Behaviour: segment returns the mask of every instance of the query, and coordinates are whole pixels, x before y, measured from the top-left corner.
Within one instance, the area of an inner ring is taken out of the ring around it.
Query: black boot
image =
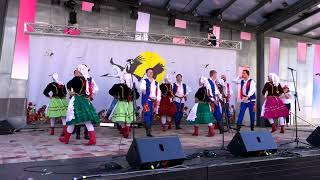
[[[254,124],[252,124],[250,125],[251,131],[254,131]]]
[[[76,139],[79,140],[80,138],[81,126],[80,125],[76,125],[75,128],[74,132],[76,133]]]
[[[151,133],[151,128],[146,128],[146,136],[149,137],[153,137],[153,135]]]
[[[88,134],[88,131],[85,125],[84,138],[87,140],[91,139],[90,138]]]

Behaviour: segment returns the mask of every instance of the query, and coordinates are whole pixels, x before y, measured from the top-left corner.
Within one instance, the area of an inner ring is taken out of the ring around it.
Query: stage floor
[[[83,139],[79,140],[76,140],[73,134],[68,145],[63,144],[58,141],[58,136],[61,132],[61,128],[56,128],[56,136],[50,136],[48,127],[42,131],[36,130],[38,131],[23,130],[10,135],[0,135],[0,164],[42,161],[92,157],[116,156],[126,154],[129,147],[132,141],[132,134],[130,135],[130,139],[121,138],[120,133],[114,128],[104,127],[96,128],[97,136],[97,146],[83,146],[88,141]],[[194,127],[185,125],[182,130],[169,130],[163,133],[160,126],[153,126],[153,136],[163,136],[178,135],[182,143],[183,149],[187,151],[199,149],[219,149],[222,144],[222,135],[217,133],[214,137],[206,137],[207,131],[207,126],[202,126],[200,129],[200,136],[197,137],[191,136]],[[295,133],[291,128],[281,135],[278,131],[273,134],[274,139],[278,145],[293,140]],[[314,128],[299,131],[299,136],[301,140],[305,140],[313,130]],[[235,130],[225,134],[225,144],[226,146],[235,134]],[[142,128],[136,128],[136,137],[145,137],[145,130]],[[290,148],[290,146],[278,146],[283,149]],[[266,130],[266,128],[256,128],[256,130]],[[247,128],[242,128],[243,131],[250,130]]]

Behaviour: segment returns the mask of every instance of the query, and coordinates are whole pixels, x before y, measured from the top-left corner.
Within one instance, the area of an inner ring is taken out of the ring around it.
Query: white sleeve
[[[252,80],[250,85],[250,89],[248,93],[248,97],[252,96],[256,91],[256,84],[254,80]]]
[[[157,97],[156,97],[158,102],[160,102],[161,98],[161,91],[159,87],[159,83],[158,85],[157,88],[158,94],[157,92]]]
[[[240,84],[242,79],[240,77],[239,79],[239,75],[237,78],[232,81],[233,82],[237,84]]]
[[[143,80],[142,81],[140,84],[140,89],[143,93],[144,90],[146,90],[146,82],[147,81]]]
[[[99,91],[99,87],[98,86],[94,80],[95,79],[92,79],[93,87],[93,93],[95,94]]]

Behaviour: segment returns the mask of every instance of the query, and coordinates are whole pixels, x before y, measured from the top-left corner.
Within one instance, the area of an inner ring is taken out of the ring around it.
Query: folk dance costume
[[[213,113],[214,118],[217,120],[218,129],[220,130],[220,134],[222,133],[223,129],[222,118],[222,114],[220,102],[219,100],[222,99],[222,96],[218,88],[218,86],[216,82],[216,80],[212,80],[210,77],[208,80],[209,84],[209,88],[207,87],[209,98],[210,96],[210,106],[212,107]]]
[[[94,83],[90,83],[87,79],[89,78],[88,69],[85,65],[79,65],[77,70],[81,72],[82,76],[75,77],[67,83],[67,89],[73,93],[73,95],[69,103],[66,121],[68,125],[66,135],[58,139],[65,144],[68,144],[71,134],[74,131],[75,125],[83,124],[87,127],[90,139],[86,145],[96,145],[96,138],[94,130],[93,124],[97,124],[100,123],[100,119],[93,106],[90,100],[93,95],[95,87],[92,87],[92,85],[97,85]]]
[[[267,96],[265,101],[262,107],[262,112],[261,116],[266,119],[268,119],[270,123],[272,126],[272,132],[276,132],[276,126],[274,122],[274,119],[279,118],[281,129],[280,133],[284,133],[285,118],[289,116],[289,114],[288,110],[282,101],[280,97],[283,93],[283,90],[280,84],[280,79],[276,74],[272,73],[269,74],[269,79],[273,81],[268,82],[265,84],[263,89],[262,94]]]
[[[222,95],[224,96],[225,100],[225,111],[228,118],[229,119],[231,118],[230,105],[230,100],[232,93],[233,93],[232,88],[230,84],[224,80],[223,79],[222,88]]]
[[[208,95],[207,87],[205,86],[209,83],[207,78],[203,77],[200,78],[200,83],[201,87],[198,90],[195,95],[195,99],[196,103],[195,104],[191,110],[187,118],[187,122],[188,121],[192,124],[194,124],[194,131],[192,135],[194,136],[198,136],[199,134],[199,124],[208,124],[208,137],[214,136],[214,131],[213,127],[214,119],[213,114],[211,110],[210,103],[210,99]]]
[[[66,89],[64,84],[58,80],[58,75],[59,74],[55,73],[52,76],[53,82],[47,85],[43,92],[43,94],[47,97],[51,99],[47,110],[47,115],[50,119],[50,123],[51,129],[50,135],[54,135],[54,128],[55,120],[58,119],[62,118],[63,130],[61,136],[65,134],[67,126],[66,127],[66,122],[65,118],[67,113],[68,103],[66,99],[66,93],[67,95]],[[50,96],[49,94],[51,91],[52,95]]]
[[[143,115],[144,121],[146,128],[146,135],[150,137],[152,137],[151,132],[153,116],[154,111],[156,110],[158,105],[160,102],[161,98],[161,94],[160,89],[157,82],[153,79],[149,79],[147,78],[143,80],[142,81],[140,85],[140,89],[142,92],[141,104],[143,108]]]
[[[254,131],[255,117],[255,113],[256,91],[256,84],[254,80],[249,78],[246,80],[242,79],[242,80],[237,79],[236,82],[239,82],[240,80],[240,97],[241,101],[240,110],[238,117],[237,126],[237,128],[239,131],[242,125],[242,124],[246,109],[249,108],[250,120],[250,125],[251,131]]]
[[[121,131],[123,135],[124,139],[129,137],[130,129],[130,124],[133,122],[135,114],[133,102],[134,96],[133,92],[134,93],[136,93],[134,98],[138,99],[139,98],[139,94],[135,88],[135,91],[132,90],[132,87],[130,87],[125,83],[119,83],[121,84],[116,84],[109,90],[109,94],[116,98],[118,100],[112,115],[112,121],[118,123],[121,127]],[[131,78],[129,74],[129,78]],[[130,79],[126,80],[130,81]]]
[[[165,131],[166,131],[166,122],[169,122],[168,129],[170,129],[172,128],[172,120],[175,114],[176,110],[175,104],[174,104],[172,100],[173,96],[171,81],[170,77],[167,76],[165,79],[165,83],[162,83],[160,86],[161,94],[161,98],[158,111],[158,114],[160,117],[162,125],[162,130]]]
[[[184,83],[180,83],[177,82],[173,84],[173,92],[174,96],[173,100],[175,104],[176,110],[175,114],[174,116],[176,129],[181,129],[180,124],[181,120],[183,116],[185,104],[187,100],[187,96],[191,91],[189,87]]]

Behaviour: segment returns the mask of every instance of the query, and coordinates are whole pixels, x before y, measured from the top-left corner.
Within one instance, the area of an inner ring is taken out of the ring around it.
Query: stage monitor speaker
[[[313,146],[318,147],[320,147],[320,127],[317,127],[309,136],[306,140],[307,142]]]
[[[0,135],[12,134],[13,133],[15,129],[7,120],[2,120],[4,121],[0,121]]]
[[[262,154],[262,153],[266,151],[272,153],[276,152],[277,150],[277,146],[270,132],[266,131],[250,131],[248,132],[239,132],[236,134],[228,145],[227,148],[233,155],[238,156],[258,156]]]
[[[166,167],[170,167],[182,164],[185,158],[185,155],[182,149],[181,142],[177,136],[172,136],[168,137],[164,137],[144,138],[138,138],[134,139],[128,151],[126,158],[130,166],[135,169],[154,169]]]

